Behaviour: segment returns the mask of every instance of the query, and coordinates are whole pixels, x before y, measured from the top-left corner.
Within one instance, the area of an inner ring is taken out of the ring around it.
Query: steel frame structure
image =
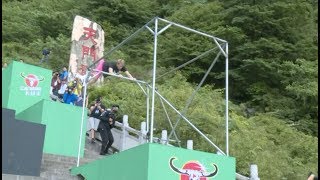
[[[86,78],[83,85],[84,89],[84,98],[87,94],[87,85],[90,78],[89,74],[93,71],[98,71],[93,69],[94,65],[98,63],[102,58],[109,56],[113,52],[129,41],[138,34],[142,31],[146,29],[152,33],[154,40],[153,59],[153,63],[152,84],[140,80],[132,79],[126,77],[120,76],[106,72],[100,71],[101,73],[135,82],[138,84],[146,96],[146,100],[147,112],[146,116],[147,126],[147,132],[150,132],[150,141],[148,142],[153,142],[154,117],[154,113],[155,95],[159,97],[162,105],[165,111],[167,118],[172,129],[168,139],[173,135],[175,136],[177,142],[179,143],[179,140],[175,132],[175,130],[181,117],[184,120],[195,130],[208,141],[211,145],[215,147],[218,152],[223,155],[229,156],[229,141],[228,124],[229,120],[228,107],[228,49],[228,42],[224,40],[197,30],[157,17],[155,17],[147,23],[124,40],[116,46],[110,50],[101,58],[94,62],[89,66],[86,74]],[[225,58],[225,75],[226,73],[225,82],[225,125],[226,147],[226,152],[224,152],[216,145],[196,127],[184,116],[185,113],[192,101],[195,95],[202,85],[218,59],[222,53]],[[193,59],[156,78],[157,56],[157,44],[158,36],[166,30],[172,26],[175,26],[183,29],[200,35],[212,39],[216,47],[205,52]],[[216,57],[212,62],[210,66],[199,84],[188,100],[184,109],[182,112],[179,111],[166,99],[156,90],[156,80],[197,60],[203,57],[211,52],[216,49],[217,48],[220,50]],[[173,126],[164,105],[164,102],[173,109],[176,113],[180,115],[175,125]],[[83,103],[81,126],[79,138],[78,158],[77,162],[77,166],[79,166],[80,155],[81,139],[84,121],[85,103]],[[166,23],[167,25],[161,29],[158,29],[159,21]],[[151,91],[151,114],[150,111],[150,89]],[[154,23],[154,29],[148,27]],[[141,83],[146,86],[146,90],[142,87]],[[149,116],[152,118],[149,121]]]

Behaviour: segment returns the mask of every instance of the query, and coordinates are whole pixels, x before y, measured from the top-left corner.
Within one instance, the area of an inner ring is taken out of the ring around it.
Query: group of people
[[[90,125],[90,130],[89,135],[91,143],[95,143],[95,133],[99,131],[102,141],[100,155],[108,154],[109,149],[114,141],[113,134],[112,136],[111,130],[115,125],[115,120],[117,112],[119,108],[119,105],[114,105],[109,109],[105,107],[102,103],[102,99],[100,96],[95,102],[88,107],[87,104],[85,106],[89,108],[88,116],[89,114],[88,123],[89,127]],[[78,106],[82,106],[83,100],[83,89],[82,82],[79,78],[75,78],[71,81],[67,81],[68,73],[65,66],[61,73],[55,72],[53,74],[52,83],[51,81],[52,93],[51,97],[54,101],[58,100],[64,103]],[[88,102],[88,98],[86,98],[86,103]]]
[[[82,106],[83,100],[84,99],[83,94],[83,83],[85,80],[83,75],[77,74],[72,77],[69,75],[66,67],[63,67],[62,72],[54,72],[52,77],[51,86],[52,90],[50,92],[51,98],[54,100],[59,100],[62,102],[69,104]],[[108,62],[101,60],[99,61],[96,70],[98,71],[94,71],[94,76],[88,81],[89,85],[95,83],[100,77],[102,72],[109,72],[107,73],[121,75],[120,72],[124,72],[129,79],[135,79],[128,71],[125,66],[125,61],[122,59],[118,59],[116,62],[112,61]],[[104,77],[109,76],[103,73]]]
[[[75,78],[68,81],[68,72],[66,67],[63,67],[62,71],[60,73],[58,72],[53,72],[53,74],[51,82],[51,88],[50,95],[53,101],[54,100],[59,100],[59,101],[64,103],[78,106],[82,106],[84,101],[82,100],[84,99],[83,94],[83,86],[81,81],[80,78],[76,77]]]
[[[115,125],[115,120],[119,107],[118,105],[114,105],[110,108],[106,108],[101,102],[101,98],[98,98],[94,103],[90,105],[88,114],[89,116],[88,120],[90,128],[89,136],[91,143],[95,143],[95,133],[99,131],[102,141],[100,155],[108,154],[110,148],[114,141],[113,134],[112,136],[111,130]],[[62,72],[54,72],[52,78],[50,95],[53,100],[58,100],[64,103],[78,106],[82,106],[85,102],[87,108],[88,99],[88,95],[85,99],[83,96],[83,83],[84,81],[83,76],[79,76],[75,75],[74,77],[70,78],[71,77],[68,72],[66,67],[63,67]],[[95,83],[101,75],[103,71],[108,73],[113,74],[121,75],[120,72],[124,72],[129,79],[135,79],[128,71],[125,66],[125,60],[119,59],[115,62],[106,62],[103,60],[99,60],[97,67],[93,78],[89,79],[89,84]],[[104,77],[109,76],[103,73]]]

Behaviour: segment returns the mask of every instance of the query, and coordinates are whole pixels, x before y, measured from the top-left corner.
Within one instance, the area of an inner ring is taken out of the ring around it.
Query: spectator
[[[7,67],[7,63],[6,62],[2,62],[2,70],[3,70]]]
[[[94,143],[95,141],[95,130],[96,132],[100,121],[99,118],[102,112],[104,112],[105,108],[106,107],[102,105],[100,99],[97,99],[95,103],[95,104],[92,105],[89,110],[89,116],[90,116],[88,120],[89,122],[90,129],[90,133],[91,143]]]
[[[43,49],[42,52],[43,57],[40,61],[41,64],[43,61],[46,62],[48,61],[50,53],[51,53],[51,50],[49,49]]]
[[[84,98],[83,100],[83,95],[82,95],[80,96],[79,96],[77,101],[75,103],[76,106],[78,106],[82,107],[83,106]],[[85,107],[87,107],[88,101],[88,97],[87,95]]]
[[[60,88],[58,91],[58,97],[59,99],[63,99],[63,97],[65,93],[66,91],[67,93],[67,89],[68,87],[66,83],[62,84],[62,82]],[[60,81],[61,83],[61,80]]]
[[[82,68],[80,68],[79,68],[77,73],[76,71],[75,77],[80,79],[82,86],[84,82],[86,77],[86,74]]]
[[[58,91],[61,87],[61,82],[58,75],[60,74],[57,72],[53,72],[53,76],[51,81],[52,93],[53,95],[58,96]]]
[[[100,151],[100,155],[104,155],[108,153],[109,148],[110,148],[114,141],[114,139],[111,130],[115,125],[115,118],[114,114],[109,112],[110,111],[106,111],[102,113],[100,117],[100,122],[98,127],[98,131],[100,134],[102,141],[101,149]]]
[[[73,87],[74,89],[74,94],[75,94],[79,97],[81,96],[82,90],[82,84],[80,79],[79,78],[75,78],[73,81],[69,82],[68,86]]]
[[[59,77],[61,81],[62,85],[63,84],[67,83],[67,79],[68,75],[67,68],[65,67],[63,67],[62,71],[59,75]]]
[[[52,100],[56,101],[59,97],[59,92],[58,94],[60,87],[61,89],[61,83],[59,77],[58,78],[59,73],[57,72],[53,72],[51,82],[50,96]]]
[[[78,98],[73,92],[74,91],[72,87],[68,87],[66,92],[64,93],[63,98],[63,102],[67,104],[71,104],[74,105]]]
[[[97,70],[110,73],[113,74],[121,75],[120,72],[124,72],[128,78],[133,79],[135,79],[129,72],[125,66],[125,62],[123,59],[119,59],[115,62],[111,61],[112,62],[105,62],[103,59],[99,61],[96,70]],[[90,83],[94,83],[98,80],[101,75],[101,72],[95,72],[95,76],[91,81]],[[109,75],[104,74],[104,78],[105,77]],[[97,74],[99,75],[96,75]]]

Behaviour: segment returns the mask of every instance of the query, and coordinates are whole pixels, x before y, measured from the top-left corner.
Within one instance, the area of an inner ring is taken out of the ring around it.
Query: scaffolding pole
[[[85,79],[83,83],[84,91],[82,110],[82,115],[81,124],[79,138],[78,154],[77,157],[77,167],[79,167],[80,159],[80,152],[82,143],[81,138],[82,140],[83,129],[84,119],[85,113],[84,115],[85,110],[86,98],[87,91],[87,87],[86,78]],[[86,76],[87,77],[89,73],[87,70]]]
[[[229,84],[228,69],[229,68],[228,65],[228,43],[226,43],[226,57],[225,55],[226,59],[226,63],[225,67],[226,75],[225,79],[226,83],[225,93],[226,105],[225,113],[226,123],[225,121],[226,127],[226,153],[228,157],[229,155],[229,123],[228,125],[229,121],[229,116],[228,107],[228,103],[229,93],[228,95],[229,90],[228,88]]]
[[[151,110],[151,114],[150,131],[150,140],[151,144],[153,142],[153,138],[154,114],[155,95],[155,86],[156,74],[156,70],[157,52],[157,43],[158,25],[158,18],[155,18],[155,22],[154,39],[154,45],[153,62],[153,69],[152,86],[152,97]]]
[[[184,115],[185,115],[188,109],[188,108],[193,100],[196,94],[200,88],[211,71],[214,65],[217,61],[220,56],[221,52],[220,51],[212,62],[210,66],[204,76],[201,81],[193,92],[192,94],[187,101],[186,105],[183,110],[182,113]],[[181,118],[178,118],[175,125],[174,126],[168,138],[172,138],[171,137],[177,126]]]

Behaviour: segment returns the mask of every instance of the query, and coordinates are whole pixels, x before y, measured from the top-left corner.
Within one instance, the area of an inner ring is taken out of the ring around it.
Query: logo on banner
[[[21,77],[24,78],[24,83],[25,81],[26,86],[21,86],[20,89],[21,91],[25,91],[25,95],[30,96],[40,96],[41,94],[41,87],[38,87],[39,83],[39,82],[44,80],[44,77],[39,77],[33,74],[24,75],[24,73],[20,73]]]
[[[215,167],[214,171],[210,172],[207,172],[205,166],[203,166],[200,162],[196,161],[190,161],[184,164],[182,168],[178,168],[173,165],[173,160],[177,159],[175,157],[171,157],[169,161],[170,168],[177,173],[180,174],[180,180],[208,180],[208,178],[213,177],[218,173],[218,168],[215,164],[211,164]]]

